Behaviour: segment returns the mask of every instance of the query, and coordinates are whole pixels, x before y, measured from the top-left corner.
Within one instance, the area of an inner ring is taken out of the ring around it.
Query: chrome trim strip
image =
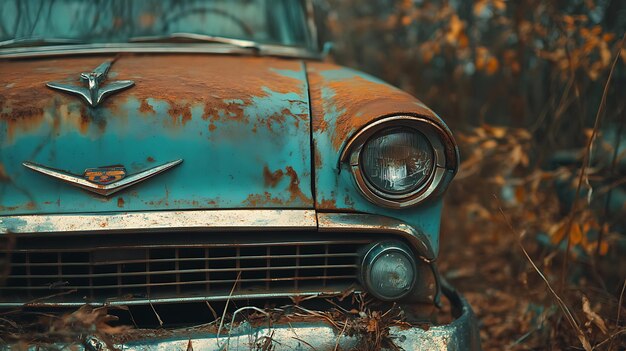
[[[39,47],[17,48],[0,49],[0,59],[5,58],[19,58],[42,57],[65,55],[81,55],[127,53],[151,53],[160,54],[178,53],[201,54],[228,54],[255,55],[256,53],[247,48],[243,48],[227,45],[200,43],[102,43],[95,44],[58,45]],[[320,53],[304,48],[275,45],[266,45],[260,44],[258,54],[263,55],[295,58],[312,59],[320,60]]]
[[[59,233],[108,232],[141,232],[175,230],[181,229],[211,231],[231,230],[274,229],[294,229],[317,230],[322,233],[335,231],[348,232],[385,233],[398,235],[408,241],[426,261],[432,261],[437,257],[427,237],[406,223],[389,217],[369,214],[349,213],[317,213],[314,209],[298,210],[260,209],[239,209],[221,210],[196,210],[139,212],[94,214],[67,214],[0,216],[0,234],[14,233],[19,234]]]
[[[71,185],[77,186],[81,188],[104,196],[108,196],[121,190],[147,179],[170,169],[184,161],[181,158],[143,171],[138,173],[133,174],[113,183],[105,185],[93,183],[80,176],[74,175],[66,172],[25,161],[22,165],[32,170],[60,180]]]
[[[397,235],[407,240],[417,251],[420,257],[429,263],[435,259],[436,255],[432,248],[429,240],[425,235],[414,228],[401,221],[388,217],[368,214],[350,213],[317,213],[318,228],[320,232],[338,231],[349,232],[384,233]]]
[[[176,33],[171,33],[164,35],[140,36],[132,37],[128,39],[128,42],[133,43],[152,42],[163,43],[163,40],[168,39],[188,39],[213,43],[220,43],[244,48],[257,50],[260,45],[256,42],[251,40],[239,39],[215,36],[207,34],[192,33],[186,32],[178,32]]]
[[[256,209],[250,210],[243,209],[239,210],[199,210],[177,211],[164,211],[106,214],[29,215],[0,217],[0,234],[15,233],[23,234],[32,233],[70,233],[93,232],[136,232],[176,230],[184,229],[189,230],[217,231],[221,230],[282,229],[308,229],[313,230],[317,228],[317,223],[315,210],[262,210]]]
[[[79,307],[86,304],[93,306],[125,306],[154,304],[187,303],[210,301],[240,300],[255,299],[282,298],[287,298],[296,296],[307,297],[334,296],[344,294],[346,291],[332,290],[318,292],[290,292],[268,293],[235,294],[231,295],[218,295],[204,296],[182,297],[158,298],[141,298],[130,300],[121,300],[112,299],[102,302],[95,303],[87,301],[50,302],[35,300],[28,302],[0,302],[0,308],[17,307]],[[359,294],[360,290],[353,290]]]
[[[450,149],[458,149],[450,134],[443,128],[428,118],[405,115],[396,115],[377,120],[367,125],[350,138],[342,152],[339,159],[339,169],[341,169],[341,163],[346,163],[350,168],[359,191],[370,201],[378,205],[396,209],[417,205],[431,196],[443,192],[457,171],[457,153],[449,153]],[[360,162],[362,149],[369,138],[380,131],[396,127],[404,127],[413,129],[423,134],[431,144],[433,151],[435,165],[427,181],[420,187],[405,194],[389,194],[377,189],[368,182],[361,169]]]

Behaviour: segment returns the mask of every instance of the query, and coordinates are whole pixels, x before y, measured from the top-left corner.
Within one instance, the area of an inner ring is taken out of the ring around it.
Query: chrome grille
[[[1,251],[4,263],[9,263],[9,271],[0,287],[1,301],[27,301],[74,290],[77,292],[59,298],[99,302],[109,299],[186,297],[193,296],[228,296],[233,290],[233,296],[248,294],[339,291],[357,284],[358,249],[372,241],[367,239],[356,240],[325,233],[324,237],[333,240],[321,240],[314,238],[297,238],[301,236],[311,236],[311,233],[263,233],[227,233],[221,234],[181,233],[123,234],[99,234],[59,237],[30,237],[4,241]],[[259,240],[260,236],[272,240]]]

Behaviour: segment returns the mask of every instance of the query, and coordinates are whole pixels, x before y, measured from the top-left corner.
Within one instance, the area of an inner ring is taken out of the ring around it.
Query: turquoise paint
[[[316,199],[319,203],[324,200],[334,201],[337,210],[344,211],[352,211],[382,215],[398,219],[410,225],[427,236],[435,253],[438,253],[440,224],[442,211],[442,201],[441,197],[429,200],[417,206],[406,209],[390,209],[373,204],[362,195],[358,189],[349,165],[339,163],[340,154],[345,146],[346,140],[340,150],[336,151],[331,142],[333,132],[336,127],[337,120],[345,111],[338,108],[334,103],[335,91],[327,86],[321,86],[321,93],[326,113],[323,117],[328,126],[324,132],[314,131],[313,135],[316,151],[315,155],[322,158],[316,162],[315,177],[315,183]],[[372,76],[349,69],[343,68],[318,72],[325,78],[326,82],[340,81],[357,77],[393,88],[393,87]],[[416,106],[423,105],[416,100]],[[350,136],[357,131],[352,130]]]
[[[239,98],[223,99],[224,103],[237,105],[245,112],[243,120],[225,110],[218,112],[219,118],[212,122],[202,118],[205,107],[201,104],[190,105],[191,119],[185,122],[182,115],[170,116],[168,112],[172,107],[168,102],[152,98],[146,99],[155,112],[139,112],[140,101],[130,97],[118,103],[116,108],[88,108],[77,98],[55,97],[44,113],[43,123],[26,131],[16,131],[14,138],[8,138],[6,121],[0,121],[0,160],[12,182],[0,182],[0,215],[199,209],[222,208],[313,208],[308,89],[304,69],[296,70],[272,70],[279,74],[298,79],[301,83],[296,91],[282,94],[271,90],[271,84],[263,88],[264,95],[250,98],[249,105]],[[323,117],[328,126],[324,133],[314,132],[313,137],[319,158],[315,172],[315,197],[318,201],[333,200],[338,210],[386,215],[403,221],[425,234],[430,239],[433,249],[437,252],[442,202],[438,197],[416,207],[400,210],[386,209],[371,203],[358,191],[348,164],[339,165],[340,150],[335,150],[331,142],[337,118],[346,111],[333,104],[336,91],[323,85],[321,91],[326,113]],[[164,173],[107,198],[84,191],[22,167],[24,161],[34,162],[80,174],[87,168],[122,163],[130,174],[179,158],[185,160],[182,164]],[[299,188],[306,197],[294,197],[289,191],[291,178],[285,175],[273,186],[266,185],[263,176],[264,166],[272,173],[292,167],[298,176]],[[327,81],[341,81],[357,77],[388,86],[374,77],[349,69],[337,69],[320,72]],[[85,131],[78,130],[82,113],[89,121]]]
[[[209,129],[209,121],[202,118],[204,105],[191,105],[191,119],[184,124],[181,116],[171,116],[167,113],[171,106],[165,101],[148,99],[155,112],[140,113],[140,101],[130,97],[117,102],[117,108],[108,108],[106,104],[95,108],[86,108],[78,98],[54,98],[52,104],[46,108],[42,123],[34,129],[16,132],[13,138],[8,137],[7,121],[0,121],[0,159],[11,182],[0,182],[0,215],[195,209],[220,208],[312,208],[309,107],[304,71],[289,71],[289,76],[302,82],[296,91],[287,94],[274,92],[268,87],[264,89],[266,96],[252,98],[250,104],[244,106],[242,100],[234,99],[226,101],[243,106],[245,119],[236,119],[220,110],[221,118],[214,122],[214,129]],[[86,168],[117,164],[123,164],[130,174],[177,159],[184,159],[183,163],[170,170],[106,198],[63,183],[50,177],[36,173],[22,166],[22,162],[29,161],[81,175]],[[281,169],[284,173],[289,166],[298,174],[300,190],[306,197],[293,197],[289,191],[290,177],[285,175],[273,188],[264,184],[263,169],[266,165],[271,172]],[[282,115],[284,110],[304,117],[299,120],[287,115],[283,124],[268,118]],[[90,122],[84,133],[77,128],[81,119],[81,108]]]

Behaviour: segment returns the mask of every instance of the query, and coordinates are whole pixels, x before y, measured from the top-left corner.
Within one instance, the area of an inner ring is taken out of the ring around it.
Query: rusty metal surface
[[[90,108],[76,97],[46,88],[45,82],[74,80],[80,72],[89,70],[112,56],[66,57],[60,59],[2,60],[0,68],[0,214],[69,213],[83,212],[200,209],[215,208],[312,208],[309,111],[306,76],[301,62],[278,58],[217,55],[127,55],[121,54],[109,72],[110,79],[133,79],[136,85],[107,99],[96,108]],[[20,165],[25,160],[80,175],[86,168],[122,163],[131,174],[172,159],[184,159],[185,163],[155,180],[121,192],[118,198],[103,200],[31,173]],[[273,174],[282,172],[283,176],[273,183],[265,184],[264,168]]]
[[[393,234],[400,238],[406,239],[424,260],[433,261],[436,257],[428,239],[425,235],[409,225],[401,221],[388,217],[365,214],[335,213],[317,213],[317,219],[320,232],[331,231],[342,231],[358,233],[384,233]]]
[[[328,131],[331,140],[331,144],[335,151],[339,151],[351,135],[356,131],[372,121],[382,117],[393,115],[418,115],[432,120],[447,129],[439,116],[419,100],[405,92],[367,74],[340,66],[328,63],[316,62],[307,62],[307,68],[311,89],[311,106],[313,113],[313,133]]]
[[[275,351],[288,350],[307,350],[326,351],[359,349],[363,342],[360,335],[347,335],[323,322],[307,323],[278,324],[271,326],[254,326],[244,322],[236,326],[225,325],[226,332],[221,334],[209,333],[199,333],[192,335],[171,333],[165,338],[151,337],[150,339],[138,340],[116,345],[119,349],[143,351],[160,350],[204,350],[209,351],[226,350],[256,350],[268,345]],[[466,300],[447,284],[446,297],[451,301],[453,309],[458,310],[459,314],[450,324],[429,326],[428,331],[418,327],[390,327],[389,336],[396,346],[404,350],[427,351],[481,351],[477,320]],[[102,350],[108,350],[104,344],[96,338],[89,338],[90,344],[98,346]],[[84,345],[72,345],[84,351]],[[58,348],[71,346],[58,344]],[[31,350],[37,350],[34,345]]]
[[[162,211],[108,214],[84,214],[0,216],[0,234],[5,234],[9,232],[17,234],[38,233],[72,233],[89,232],[93,233],[104,232],[132,232],[174,230],[193,230],[212,231],[229,230],[290,229],[299,230],[308,229],[313,230],[317,228],[317,218],[314,210],[242,210],[205,210],[183,211]]]
[[[400,115],[421,117],[433,122],[450,136],[445,147],[447,153],[456,153],[456,147],[453,143],[452,134],[441,118],[419,100],[406,93],[376,78],[358,71],[328,63],[314,62],[307,62],[306,66],[309,80],[311,105],[316,208],[322,211],[354,211],[379,214],[399,219],[415,228],[428,238],[435,256],[438,251],[438,241],[441,212],[441,193],[431,197],[419,205],[403,209],[391,209],[383,208],[367,199],[357,187],[348,162],[340,162],[340,158],[348,142],[362,129],[369,124],[385,117]]]
[[[469,350],[467,351],[481,350],[478,321],[466,299],[462,296],[448,283],[444,279],[442,286],[443,293],[449,300],[452,306],[453,311],[457,311],[460,314],[450,324],[433,326],[426,332],[422,330],[415,328],[406,329],[402,330],[396,327],[392,327],[392,333],[398,337],[398,341],[397,345],[401,347],[405,350],[436,351],[441,350],[454,351]]]

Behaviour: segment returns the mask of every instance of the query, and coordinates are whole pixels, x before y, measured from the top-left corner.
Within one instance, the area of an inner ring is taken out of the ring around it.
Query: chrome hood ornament
[[[183,160],[179,159],[128,176],[124,167],[119,165],[113,166],[86,169],[82,177],[80,176],[59,170],[28,162],[23,163],[24,166],[32,170],[60,180],[64,182],[98,194],[104,196],[108,196],[119,191],[165,171],[183,162]]]
[[[87,87],[65,84],[57,82],[48,82],[46,85],[51,88],[78,95],[84,98],[87,103],[94,108],[97,105],[108,95],[130,87],[134,85],[134,81],[129,80],[115,81],[111,82],[104,86],[101,86],[102,82],[106,79],[107,74],[113,62],[114,61],[106,61],[97,67],[91,72],[83,72],[80,76],[82,82],[87,84]]]

